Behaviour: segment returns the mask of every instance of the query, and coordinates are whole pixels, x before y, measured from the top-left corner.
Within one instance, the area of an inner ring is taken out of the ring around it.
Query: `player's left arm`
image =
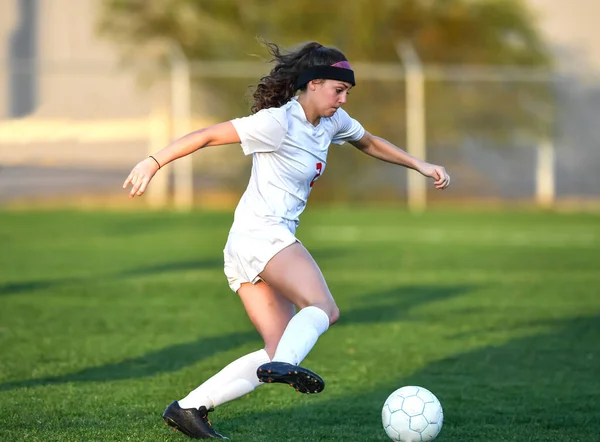
[[[351,144],[364,153],[380,160],[409,168],[417,171],[427,177],[433,178],[435,187],[439,189],[444,189],[450,184],[450,177],[444,167],[428,163],[412,156],[403,150],[384,139],[373,135],[366,130],[361,139],[354,141],[350,141]]]

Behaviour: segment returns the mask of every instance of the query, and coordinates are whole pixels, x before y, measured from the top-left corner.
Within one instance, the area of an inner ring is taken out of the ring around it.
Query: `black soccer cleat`
[[[259,367],[257,371],[257,376],[260,381],[266,383],[284,383],[290,385],[299,392],[308,394],[322,392],[325,386],[324,380],[320,376],[305,368],[295,365],[283,362],[272,361],[264,364]]]
[[[166,424],[188,436],[195,439],[211,439],[209,438],[229,440],[215,431],[212,427],[212,425],[208,419],[208,410],[203,406],[198,409],[193,408],[189,409],[184,409],[180,407],[177,401],[173,401],[166,409],[162,416]]]

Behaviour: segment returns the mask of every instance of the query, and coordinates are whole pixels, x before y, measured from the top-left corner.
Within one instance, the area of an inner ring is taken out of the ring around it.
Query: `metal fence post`
[[[169,143],[171,136],[171,128],[169,122],[169,116],[167,110],[159,104],[155,103],[148,120],[149,128],[148,154],[151,155],[164,147]],[[150,207],[160,209],[165,208],[168,202],[169,186],[169,179],[171,171],[171,165],[167,164],[155,175],[147,191],[147,200]]]
[[[403,63],[406,73],[405,77],[406,85],[406,143],[406,150],[409,154],[422,160],[426,160],[425,105],[424,74],[421,62],[412,45],[405,43],[397,46],[397,52]],[[426,184],[426,178],[420,174],[410,170],[407,175],[408,209],[414,212],[421,212],[425,210],[427,197]]]
[[[538,135],[535,148],[536,152],[535,165],[535,203],[542,208],[550,208],[555,205],[556,183],[555,163],[556,159],[554,140],[555,112],[554,108],[542,102],[522,99],[521,104],[524,108],[537,115],[543,125],[548,127],[543,134]],[[555,85],[554,80],[551,76],[543,83]]]
[[[537,147],[536,176],[536,201],[539,206],[545,208],[549,208],[554,205],[555,195],[555,151],[553,143],[549,137],[541,140]]]
[[[173,44],[171,52],[171,105],[173,134],[173,138],[178,138],[183,136],[191,131],[191,88],[190,69],[189,62],[182,50],[178,45]],[[174,182],[173,192],[174,190],[173,198],[174,208],[181,210],[191,210],[193,205],[193,170],[192,157],[190,155],[176,160],[173,164]]]

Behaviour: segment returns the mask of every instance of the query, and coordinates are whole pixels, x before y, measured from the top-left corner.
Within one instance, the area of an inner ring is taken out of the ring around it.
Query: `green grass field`
[[[422,385],[438,395],[446,417],[439,442],[600,441],[600,216],[588,214],[430,212],[420,217],[389,209],[308,209],[297,234],[320,264],[341,309],[341,321],[323,336],[303,364],[323,375],[328,385],[321,395],[303,396],[284,385],[268,385],[212,413],[214,427],[235,441],[388,441],[381,425],[381,408],[389,393],[403,385]],[[159,415],[171,401],[180,398],[227,363],[261,345],[237,298],[228,288],[222,269],[222,251],[232,214],[39,212],[0,212],[0,441],[184,441],[188,438],[165,427]]]

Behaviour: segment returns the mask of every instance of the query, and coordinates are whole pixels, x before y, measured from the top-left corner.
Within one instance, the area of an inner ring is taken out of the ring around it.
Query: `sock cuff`
[[[252,353],[252,355],[256,363],[260,366],[264,363],[270,362],[271,360],[266,350],[264,348]]]
[[[320,336],[322,334],[328,329],[329,325],[329,318],[327,314],[321,309],[315,306],[308,306],[301,310],[302,313],[308,317],[310,317],[312,323]]]

